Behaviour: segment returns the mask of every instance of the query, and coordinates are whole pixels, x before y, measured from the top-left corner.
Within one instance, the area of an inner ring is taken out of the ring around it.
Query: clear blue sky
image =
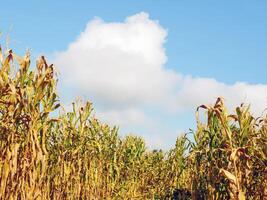
[[[267,83],[266,75],[267,59],[267,1],[262,0],[252,1],[243,0],[229,1],[171,1],[159,0],[129,1],[125,0],[121,1],[53,1],[49,0],[43,1],[15,1],[10,0],[1,2],[0,30],[5,33],[10,32],[11,39],[18,42],[11,45],[22,50],[29,47],[37,52],[45,52],[49,53],[66,48],[69,42],[73,40],[84,28],[86,23],[95,16],[99,16],[106,21],[122,21],[125,17],[142,11],[146,11],[150,14],[151,18],[159,20],[162,26],[168,29],[168,40],[165,46],[167,51],[168,59],[167,67],[176,68],[182,73],[208,77],[213,77],[221,81],[232,83],[237,80],[246,81],[253,83]]]
[[[197,1],[176,1],[156,0],[132,1],[128,0],[114,1],[72,1],[68,0],[62,1],[54,1],[50,0],[42,1],[38,0],[18,1],[11,0],[1,2],[0,31],[5,35],[0,40],[4,42],[6,34],[11,36],[11,47],[22,53],[25,49],[30,48],[34,56],[42,53],[50,55],[57,51],[62,51],[66,49],[70,42],[74,41],[85,28],[86,24],[96,16],[101,18],[106,22],[121,22],[127,17],[143,11],[149,13],[151,19],[158,20],[161,26],[168,30],[167,41],[164,46],[168,60],[165,66],[182,74],[188,74],[198,77],[214,78],[218,81],[228,84],[233,84],[238,81],[247,82],[251,84],[266,84],[267,66],[267,1],[263,0],[252,1],[244,0],[238,0],[232,1],[228,0],[220,1],[207,0]],[[170,121],[169,126],[177,129],[191,126],[194,113],[184,115],[178,120],[166,117],[163,121]]]

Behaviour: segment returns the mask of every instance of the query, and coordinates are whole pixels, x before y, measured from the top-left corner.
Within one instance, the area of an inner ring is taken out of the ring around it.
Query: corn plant
[[[60,105],[60,100],[56,91],[57,76],[53,65],[49,65],[43,56],[37,61],[35,69],[31,70],[30,65],[30,55],[27,51],[25,56],[21,57],[9,50],[4,52],[0,49],[0,199],[19,199],[23,200],[32,199],[61,199],[65,200],[80,199],[240,199],[267,199],[267,117],[254,118],[249,111],[249,107],[242,105],[236,108],[235,114],[228,114],[222,98],[218,98],[215,104],[210,106],[202,105],[197,110],[197,129],[190,132],[195,136],[193,140],[186,134],[177,138],[175,146],[168,151],[147,149],[144,139],[133,135],[119,136],[119,129],[100,122],[94,115],[92,103],[88,102],[84,103],[76,102],[72,104],[72,110],[66,112]],[[201,108],[206,111],[207,121],[202,123],[198,117]],[[60,106],[62,111],[55,112]]]
[[[242,105],[236,108],[236,113],[233,115],[228,115],[222,99],[219,97],[214,106],[209,106],[203,105],[199,107],[207,110],[207,123],[203,124],[198,119],[198,127],[195,136],[195,142],[190,153],[190,164],[193,176],[192,186],[191,187],[196,199],[199,194],[197,194],[199,189],[205,191],[205,198],[212,199],[254,199],[261,199],[266,193],[266,179],[266,124],[266,120],[256,120],[249,112],[249,107]],[[251,187],[252,182],[256,191],[252,192]],[[258,169],[253,172],[254,167],[258,167]],[[258,147],[259,140],[261,143]]]

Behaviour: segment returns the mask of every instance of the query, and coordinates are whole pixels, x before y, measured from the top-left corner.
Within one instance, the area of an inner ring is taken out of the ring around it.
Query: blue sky
[[[167,60],[162,65],[165,71],[172,70],[174,74],[182,77],[178,85],[185,85],[184,88],[190,90],[205,90],[204,94],[211,95],[207,103],[215,99],[215,95],[226,94],[230,106],[237,104],[238,100],[244,99],[253,104],[257,113],[260,107],[264,108],[267,97],[259,94],[266,92],[267,42],[267,1],[261,1],[158,1],[123,1],[71,1],[6,1],[1,3],[0,31],[4,33],[0,41],[5,41],[6,34],[10,36],[10,46],[21,53],[26,49],[30,48],[34,56],[45,54],[53,60],[57,60],[55,52],[67,52],[70,44],[79,40],[81,32],[85,32],[86,25],[96,17],[102,18],[103,24],[116,23],[126,23],[125,18],[144,12],[149,16],[141,19],[158,22],[159,30],[166,31],[165,43],[161,40]],[[155,143],[165,140],[157,146],[162,147],[169,146],[180,132],[194,126],[194,114],[195,104],[204,103],[205,98],[177,89],[177,94],[174,98],[182,98],[178,95],[188,95],[188,99],[197,98],[201,99],[188,105],[186,98],[181,105],[187,105],[185,110],[167,114],[156,106],[150,106],[138,104],[131,104],[131,112],[137,109],[145,114],[151,123],[151,126],[132,124],[122,127],[122,132],[136,132],[147,138],[151,138],[157,131],[158,138]],[[110,102],[99,101],[98,99],[105,96],[93,97],[99,93],[88,94],[91,89],[78,90],[63,82],[59,89],[63,97],[62,101],[67,103],[77,95],[95,100],[94,103],[104,116],[110,105],[115,113],[116,108],[114,101]],[[237,94],[238,98],[233,97],[237,88],[242,88],[243,93]],[[152,125],[160,123],[160,127]],[[172,90],[177,86],[171,86]],[[171,138],[166,141],[165,137]],[[66,79],[63,74],[61,78]],[[120,115],[118,111],[115,116]],[[241,82],[241,86],[236,84]],[[167,133],[163,132],[168,129]],[[88,33],[90,37],[94,37]],[[81,70],[84,68],[76,68]]]

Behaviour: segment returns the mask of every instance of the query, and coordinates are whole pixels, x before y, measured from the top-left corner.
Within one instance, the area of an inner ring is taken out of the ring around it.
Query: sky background
[[[227,104],[230,109],[242,102],[251,103],[252,111],[257,115],[261,115],[261,111],[267,107],[267,11],[267,2],[262,0],[252,1],[159,1],[76,1],[15,1],[1,1],[0,30],[3,34],[0,39],[3,46],[8,35],[10,41],[9,46],[22,55],[29,47],[34,58],[42,54],[47,56],[49,61],[55,63],[60,72],[59,94],[66,108],[77,95],[84,99],[93,101],[96,109],[96,115],[111,124],[118,124],[121,128],[121,134],[134,133],[143,136],[151,148],[168,148],[175,143],[175,137],[191,128],[195,128],[194,112],[197,105],[215,102],[217,96],[224,96]]]

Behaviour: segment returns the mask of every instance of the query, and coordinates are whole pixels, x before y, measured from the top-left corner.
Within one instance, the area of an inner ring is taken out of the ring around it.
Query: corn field
[[[86,199],[197,199],[263,199],[267,199],[267,117],[256,118],[251,115],[248,106],[242,105],[236,108],[235,113],[228,113],[221,98],[218,98],[214,105],[201,105],[196,112],[197,129],[177,138],[175,146],[168,151],[156,150],[148,150],[142,138],[131,135],[124,137],[119,136],[117,127],[112,127],[101,122],[92,115],[93,110],[91,102],[83,104],[73,103],[71,112],[54,112],[61,108],[56,89],[57,79],[54,66],[47,63],[43,56],[38,60],[34,69],[30,68],[30,56],[28,52],[23,58],[15,54],[10,50],[5,53],[1,50],[0,55],[1,66],[0,73],[0,200],[57,199],[67,200]],[[198,119],[200,114],[205,116],[205,122]]]

